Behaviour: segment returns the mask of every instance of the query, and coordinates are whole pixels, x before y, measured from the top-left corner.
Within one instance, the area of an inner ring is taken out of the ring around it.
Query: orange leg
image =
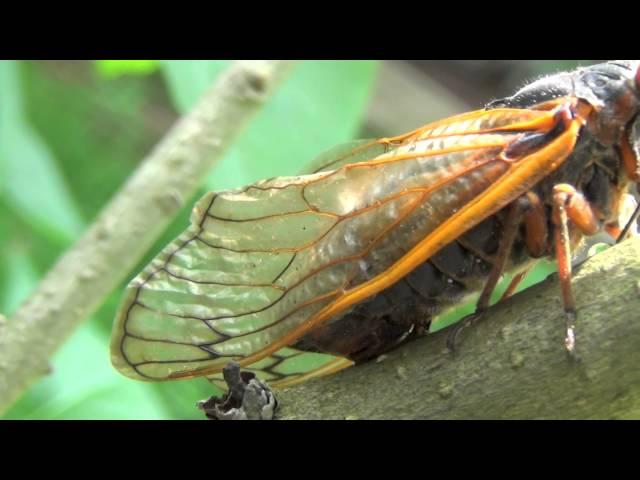
[[[620,208],[621,213],[618,220],[613,224],[606,225],[605,229],[612,237],[616,239],[616,244],[627,238],[632,238],[638,235],[637,220],[640,213],[640,205],[631,194],[624,194],[624,195],[620,202],[621,203]],[[624,225],[624,229],[620,229],[620,225]]]
[[[544,206],[539,196],[532,192],[527,192],[525,196],[523,205],[524,207],[523,219],[525,227],[525,241],[527,250],[532,257],[537,258],[541,257],[547,252],[548,240],[547,218]],[[501,300],[508,298],[512,295],[521,281],[525,278],[529,271],[528,267],[526,270],[519,273],[512,279],[506,291],[502,295]]]
[[[489,307],[490,298],[503,272],[512,249],[513,244],[524,212],[528,206],[528,199],[521,197],[512,203],[505,222],[503,228],[502,236],[492,269],[482,291],[476,307],[476,314],[480,314]]]
[[[530,255],[535,258],[542,257],[547,252],[548,238],[547,217],[543,203],[537,194],[531,192],[526,193],[527,207],[523,217],[525,225],[526,236],[525,238],[527,249]]]
[[[631,127],[629,127],[623,136],[620,148],[620,152],[622,159],[623,167],[628,177],[635,183],[640,183],[640,160],[637,156],[632,147],[629,140],[631,137]],[[615,231],[615,227],[612,227],[610,233],[618,233],[617,238],[617,244],[624,239],[629,231],[635,224],[640,213],[640,203],[638,205],[625,226],[622,231]]]
[[[498,250],[491,270],[477,303],[475,313],[458,322],[453,328],[448,338],[447,343],[449,350],[455,351],[456,343],[461,331],[481,319],[484,312],[489,306],[491,296],[499,279],[503,272],[511,251],[524,212],[529,205],[528,201],[525,197],[521,197],[515,201],[510,206],[504,226]]]
[[[447,343],[450,350],[454,351],[457,338],[461,331],[482,318],[483,313],[489,306],[491,296],[503,272],[512,249],[513,244],[521,222],[525,224],[526,234],[525,238],[527,249],[532,257],[541,257],[547,252],[548,238],[547,218],[544,206],[538,195],[532,192],[528,192],[512,203],[505,222],[499,247],[493,266],[476,306],[475,313],[460,321],[452,330]],[[527,274],[528,270],[522,272],[515,276],[502,296],[501,300],[505,299],[512,295],[518,285]]]
[[[555,248],[566,324],[565,347],[570,355],[577,359],[575,351],[575,325],[576,315],[575,300],[571,288],[571,276],[572,272],[571,259],[571,249],[568,224],[570,220],[584,235],[593,235],[599,231],[599,225],[596,217],[589,203],[583,195],[578,192],[569,184],[559,184],[554,187],[552,220],[556,228],[554,230]]]
[[[512,296],[520,282],[524,279],[529,272],[529,267],[527,269],[521,272],[514,276],[510,283],[508,287],[503,294],[500,299],[500,301],[504,300]]]
[[[626,173],[633,182],[638,183],[640,182],[640,162],[632,148],[629,140],[631,132],[628,128],[623,136],[620,148],[620,151],[622,159],[623,167]]]

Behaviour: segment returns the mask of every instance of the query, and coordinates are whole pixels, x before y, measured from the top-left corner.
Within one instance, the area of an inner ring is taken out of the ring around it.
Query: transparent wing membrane
[[[194,208],[189,229],[162,251],[129,285],[117,317],[112,344],[112,362],[123,373],[136,379],[159,380],[205,375],[214,379],[228,361],[235,360],[271,380],[284,383],[306,376],[313,376],[350,364],[347,359],[286,349],[318,322],[333,321],[353,302],[361,301],[362,295],[350,295],[366,286],[368,296],[385,287],[380,280],[399,265],[426,260],[410,252],[430,241],[431,235],[449,221],[453,213],[463,214],[475,200],[498,184],[519,163],[512,159],[505,161],[502,154],[508,146],[528,132],[546,132],[555,126],[553,112],[499,109],[466,114],[430,125],[403,136],[376,141],[357,142],[328,151],[317,162],[316,174],[276,178],[233,191],[207,194]],[[505,190],[498,200],[505,203],[518,196],[518,185]],[[298,369],[291,367],[304,358],[311,366]],[[533,178],[522,173],[521,188]],[[466,219],[463,228],[471,228],[473,222]]]

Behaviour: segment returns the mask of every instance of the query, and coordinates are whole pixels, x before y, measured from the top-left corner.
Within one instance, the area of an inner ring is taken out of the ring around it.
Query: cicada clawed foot
[[[565,333],[565,346],[567,354],[570,360],[576,363],[580,363],[580,359],[577,354],[576,349],[576,338],[575,333],[576,329],[575,325],[576,317],[576,313],[572,311],[565,311],[565,320],[566,324]]]
[[[448,336],[447,341],[447,346],[448,350],[452,353],[456,353],[458,346],[460,342],[460,336],[461,332],[479,321],[483,318],[483,312],[477,312],[464,318],[452,327],[451,331]]]
[[[221,398],[214,397],[198,402],[197,407],[204,411],[208,418],[219,420],[272,420],[277,407],[277,400],[270,387],[264,382],[257,378],[253,372],[242,371],[239,364],[231,361],[223,370],[223,376],[229,388],[228,392]]]

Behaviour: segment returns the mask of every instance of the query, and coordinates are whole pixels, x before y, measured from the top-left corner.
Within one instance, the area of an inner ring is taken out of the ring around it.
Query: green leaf
[[[207,179],[206,185],[211,191],[239,187],[263,178],[297,174],[303,171],[314,158],[325,150],[357,137],[362,117],[377,73],[377,61],[307,61],[301,62],[265,106]],[[177,107],[183,110],[208,88],[215,76],[225,66],[220,62],[176,62],[162,65]]]
[[[133,382],[118,374],[110,365],[108,349],[108,343],[96,328],[95,323],[91,320],[80,328],[52,359],[52,373],[34,385],[7,413],[4,418],[17,419],[159,419],[171,418],[162,400],[148,384]]]
[[[200,400],[205,400],[212,396],[221,396],[222,392],[216,387],[203,378],[198,378],[187,381],[171,382],[162,382],[154,384],[154,391],[163,399],[165,407],[169,412],[169,418],[180,419],[205,420],[204,413],[196,408],[196,403]]]
[[[64,345],[53,357],[51,367],[52,373],[39,381],[5,414],[4,418],[17,419],[83,419],[134,418],[150,419],[171,418],[160,395],[147,385],[130,381],[117,373],[110,365],[107,335],[101,331],[94,319],[89,319]],[[10,287],[0,298],[0,312],[10,312],[34,288],[38,280],[37,271],[25,252],[15,248],[11,255],[4,255],[4,263],[8,265],[7,272],[13,282],[6,284]]]
[[[175,116],[170,107],[166,93],[156,78],[142,77],[128,77],[113,81],[90,75],[91,64],[75,62],[30,62],[22,65],[21,76],[27,118],[58,162],[59,169],[84,218],[93,219],[125,181],[139,162],[173,123]],[[82,80],[68,81],[69,77]]]
[[[45,145],[26,122],[22,112],[22,94],[19,84],[17,63],[12,61],[0,62],[0,89],[3,93],[3,98],[11,99],[0,110],[0,176],[2,180],[1,193],[9,204],[26,218],[37,228],[43,228],[60,238],[70,240],[78,235],[83,229],[83,220],[67,188],[64,177],[60,174],[56,160],[52,156]]]
[[[7,313],[13,312],[27,297],[34,287],[39,278],[39,274],[35,268],[29,257],[28,251],[15,244],[2,246],[6,249],[0,258],[0,262],[7,277],[1,279],[3,286],[0,296],[0,304],[1,308],[0,312]]]
[[[36,282],[42,275],[44,270],[55,261],[59,251],[66,244],[61,244],[46,236],[34,234],[31,225],[24,221],[18,213],[8,205],[4,198],[0,195],[0,313],[9,314],[17,308],[32,290]]]
[[[96,60],[94,63],[96,70],[100,75],[106,78],[115,78],[124,75],[148,75],[158,70],[160,66],[160,62],[157,60]]]
[[[138,141],[148,130],[127,128],[112,120],[119,105],[128,108],[128,115],[140,124],[136,111],[145,91],[142,84],[124,80],[117,89],[108,87],[109,82],[103,81],[97,85],[68,83],[56,75],[59,64],[0,62],[0,89],[2,96],[0,121],[0,312],[7,314],[14,310],[34,288],[36,283],[64,247],[81,233],[83,221],[69,191],[70,179],[76,180],[78,198],[82,200],[83,210],[89,204],[97,207],[86,211],[92,217],[109,196],[108,189],[115,190],[135,163],[148,149]],[[96,316],[83,325],[53,358],[53,373],[35,384],[7,414],[7,418],[172,418],[164,400],[150,385],[129,381],[111,368],[108,351],[109,333],[103,329]],[[126,151],[122,148],[124,135],[110,127],[112,122],[125,133],[134,129]],[[38,131],[28,123],[36,118]],[[111,322],[112,309],[103,320]],[[129,94],[127,99],[120,95],[124,89]],[[51,141],[59,148],[50,150]],[[78,63],[70,68],[82,68]]]
[[[238,140],[238,145],[227,159],[226,177],[214,172],[214,183],[226,188],[267,176],[296,173],[305,168],[306,163],[327,148],[352,138],[356,134],[375,74],[376,62],[309,62],[299,64],[274,98],[269,101],[252,126]],[[140,383],[121,376],[111,368],[108,353],[108,325],[120,296],[118,291],[112,301],[76,332],[53,359],[53,373],[33,387],[8,413],[8,418],[204,418],[194,405],[197,400],[219,393],[204,379],[156,384]],[[112,120],[97,105],[116,105],[112,85],[119,84],[118,91],[128,82],[139,82],[144,79],[130,78],[114,82],[88,77],[98,85],[80,84],[66,87],[59,77],[50,75],[48,64],[27,64],[22,72],[29,82],[29,120],[34,122],[47,145],[61,162],[62,169],[53,169],[65,189],[67,180],[87,217],[98,209],[90,205],[103,203],[104,192],[96,192],[125,172],[124,164],[115,171],[116,161],[134,163],[124,153],[138,148],[133,140],[114,153],[114,139],[121,143],[127,132],[111,126]],[[173,99],[180,108],[187,110],[211,84],[213,79],[229,62],[165,62],[163,69]],[[4,306],[15,305],[33,286],[33,282],[47,265],[34,261],[35,248],[30,252],[25,250],[23,257],[5,258],[2,268],[4,294],[0,298]],[[122,99],[122,105],[135,105],[126,114],[138,118],[148,99],[138,94],[146,91],[141,85],[130,90],[133,100]],[[11,212],[22,214],[26,224],[32,224],[33,211],[20,208],[6,194],[4,200]],[[1,109],[2,118],[10,111],[36,136],[24,119],[20,98],[11,97],[11,102],[21,107]],[[21,232],[12,235],[6,255],[13,255],[22,235],[28,233],[19,221]],[[94,131],[109,139],[109,148],[105,149],[95,136]],[[0,222],[0,230],[12,232],[13,222]],[[23,176],[19,179],[28,191],[30,178]],[[39,187],[47,189],[57,188],[55,183]],[[5,289],[15,278],[19,280],[11,288]],[[114,175],[106,174],[107,169],[114,169]],[[43,245],[33,244],[39,252]]]

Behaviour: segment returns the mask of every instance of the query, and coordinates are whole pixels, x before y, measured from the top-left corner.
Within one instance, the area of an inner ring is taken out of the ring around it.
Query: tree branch
[[[348,369],[333,376],[318,379],[277,393],[281,408],[278,417],[285,419],[390,419],[513,419],[640,418],[640,260],[640,238],[623,243],[591,258],[580,268],[573,282],[578,308],[577,347],[581,362],[577,364],[570,361],[563,348],[564,323],[559,287],[556,276],[490,309],[486,319],[464,331],[456,354],[446,353],[445,344],[449,329],[419,339],[392,352],[382,362],[372,362]]]
[[[58,262],[47,274],[31,297],[5,322],[0,323],[0,415],[34,381],[48,371],[48,359],[81,322],[91,314],[123,279],[166,227],[181,207],[195,192],[202,179],[290,69],[293,63],[278,61],[236,62],[226,71],[192,111],[180,120],[149,155],[84,235]]]

